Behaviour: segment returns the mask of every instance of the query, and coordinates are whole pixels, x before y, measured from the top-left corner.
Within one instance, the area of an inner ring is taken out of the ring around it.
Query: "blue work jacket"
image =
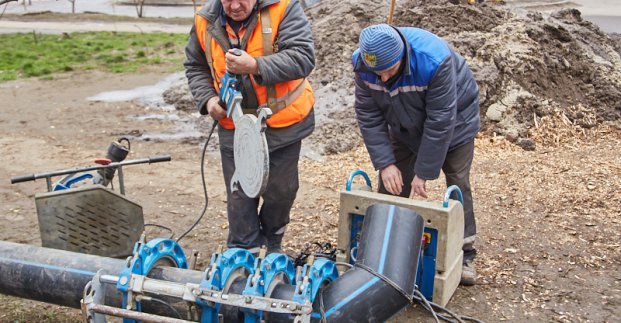
[[[355,75],[355,109],[358,123],[373,164],[376,169],[380,170],[396,162],[391,143],[396,141],[408,147],[417,157],[414,172],[421,179],[432,180],[438,177],[446,156],[447,152],[473,140],[480,127],[479,106],[479,89],[472,73],[463,57],[456,53],[446,42],[430,32],[418,28],[404,27],[396,28],[405,43],[405,56],[402,61],[405,65],[399,78],[390,86],[381,81],[380,77],[368,69],[363,62],[359,49],[354,52],[352,59]]]

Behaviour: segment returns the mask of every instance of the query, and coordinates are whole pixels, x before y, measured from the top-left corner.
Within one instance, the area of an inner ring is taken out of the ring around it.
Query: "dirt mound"
[[[621,60],[618,41],[601,32],[598,27],[582,19],[579,10],[567,9],[548,15],[524,11],[510,12],[492,5],[468,6],[447,3],[426,4],[416,7],[414,1],[408,1],[396,12],[395,25],[414,26],[432,31],[452,44],[468,61],[474,72],[481,89],[482,112],[484,129],[504,135],[513,140],[528,137],[528,129],[534,126],[535,119],[553,114],[560,109],[571,122],[585,128],[591,128],[603,122],[613,121],[618,124],[621,114]],[[575,109],[576,104],[584,108]]]
[[[314,83],[325,83],[345,81],[342,85],[353,84],[351,61],[351,55],[358,45],[358,37],[362,29],[372,24],[384,22],[388,14],[388,8],[383,1],[361,0],[346,0],[344,1],[324,1],[306,11],[312,26],[315,46],[316,64],[312,79]]]
[[[188,112],[194,112],[197,110],[195,101],[190,93],[188,85],[184,78],[183,82],[179,82],[165,91],[163,93],[163,98],[165,103],[169,104],[174,105],[177,110]]]
[[[398,26],[413,26],[426,29],[445,39],[466,58],[473,70],[481,89],[482,121],[485,131],[505,135],[526,149],[534,149],[534,142],[529,139],[528,129],[534,126],[536,119],[562,111],[571,123],[588,129],[608,120],[618,125],[621,117],[621,65],[619,36],[603,34],[596,25],[583,20],[578,10],[563,10],[548,16],[526,11],[511,12],[499,6],[485,4],[476,6],[456,5],[448,1],[432,1],[409,0],[398,3],[393,22]],[[353,107],[353,73],[351,67],[351,55],[356,48],[359,33],[365,26],[386,21],[388,6],[382,1],[325,1],[307,10],[314,34],[317,66],[311,78],[320,95],[327,95],[320,89],[328,84],[333,88],[345,88],[348,94],[325,100],[318,96],[317,110],[323,109],[325,105],[339,105],[343,109],[338,118],[353,117],[353,112],[345,112]],[[317,132],[320,137],[325,134],[320,127],[331,127],[330,123],[339,121],[341,133],[358,133],[354,122],[338,120],[336,114],[321,124]],[[354,143],[337,147],[355,147]],[[579,104],[581,109],[572,108]]]

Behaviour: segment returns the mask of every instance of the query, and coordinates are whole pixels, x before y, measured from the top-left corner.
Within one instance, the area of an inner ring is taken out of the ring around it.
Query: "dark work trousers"
[[[474,214],[470,179],[470,171],[473,159],[474,149],[474,140],[469,142],[448,152],[444,163],[442,169],[445,175],[447,187],[453,185],[457,185],[460,189],[463,195],[464,223],[465,221],[463,250],[464,252],[464,262],[473,260],[476,255],[476,250],[474,247],[474,243],[476,235],[476,223]],[[395,165],[401,171],[403,182],[402,197],[409,197],[411,189],[411,183],[415,175],[414,170],[417,155],[404,145],[397,142],[393,141],[393,150],[397,161]],[[378,192],[385,194],[390,194],[385,188],[380,175]],[[459,199],[455,191],[451,196],[452,199]]]
[[[299,141],[269,153],[269,177],[266,189],[261,198],[263,202],[259,209],[260,198],[250,198],[240,189],[233,193],[230,189],[230,182],[235,169],[233,149],[220,148],[225,183],[227,191],[227,208],[229,227],[229,233],[226,245],[230,248],[235,247],[248,249],[252,252],[257,252],[258,248],[265,245],[269,249],[280,248],[286,227],[290,219],[290,211],[293,204],[299,187],[298,164],[301,147],[301,141]]]

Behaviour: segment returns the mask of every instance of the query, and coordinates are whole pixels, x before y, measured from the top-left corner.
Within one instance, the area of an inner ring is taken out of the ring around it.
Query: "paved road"
[[[38,33],[53,34],[57,34],[77,32],[98,31],[135,32],[143,32],[148,33],[155,32],[178,33],[189,33],[191,26],[170,25],[153,23],[112,22],[101,23],[97,22],[74,22],[70,23],[56,22],[27,22],[0,20],[0,33],[21,33],[25,32],[30,33],[35,29]]]
[[[35,27],[39,32],[54,33],[81,31],[98,31],[102,30],[133,31],[143,30],[143,32],[162,31],[180,33],[188,32],[187,28],[175,26],[159,26],[155,24],[116,23],[109,27],[102,24],[90,23],[68,24],[40,22],[33,26],[32,22],[25,23],[17,22],[10,22],[3,18],[0,22],[0,33],[17,32],[31,32]],[[544,5],[554,3],[563,3],[567,6],[573,6],[581,11],[584,18],[598,24],[603,31],[621,33],[621,0],[574,0],[570,1],[554,0],[505,0],[508,4],[518,6]],[[120,5],[114,5],[113,0],[76,0],[76,12],[99,12],[112,15],[131,16],[137,16],[134,6]],[[15,2],[0,7],[2,11],[6,6],[6,12],[17,14],[32,12],[49,11],[70,13],[71,5],[68,1],[58,0],[32,0],[32,5],[26,7]],[[193,6],[150,6],[145,8],[145,17],[193,17]]]
[[[621,0],[573,0],[569,1],[555,0],[505,0],[509,5],[521,7],[536,7],[540,10],[558,10],[559,6],[569,7],[573,7],[581,11],[583,18],[597,24],[604,32],[613,33],[621,33]]]
[[[76,13],[93,12],[98,12],[112,15],[131,16],[136,17],[136,10],[134,6],[128,5],[115,5],[113,0],[75,0]],[[21,4],[23,0],[18,0],[19,4],[16,2],[12,2],[7,5],[6,13],[23,14],[21,13],[48,11],[66,13],[71,13],[71,2],[64,0],[32,0],[32,5],[24,6]],[[163,17],[167,18],[174,17],[193,17],[193,6],[148,6],[144,8],[144,17]],[[203,2],[202,0],[196,3]]]
[[[606,32],[612,32],[621,33],[621,1],[617,0],[599,0],[595,1],[591,0],[573,0],[571,1],[580,5],[577,9],[581,11],[585,19],[593,22],[600,26],[601,29]]]

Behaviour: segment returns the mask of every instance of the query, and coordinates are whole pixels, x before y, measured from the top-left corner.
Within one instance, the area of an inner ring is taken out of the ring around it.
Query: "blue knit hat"
[[[379,71],[384,70],[394,65],[403,57],[404,51],[404,44],[398,32],[392,27],[386,24],[379,24],[370,26],[362,30],[359,39],[360,52],[366,66],[372,71]]]

